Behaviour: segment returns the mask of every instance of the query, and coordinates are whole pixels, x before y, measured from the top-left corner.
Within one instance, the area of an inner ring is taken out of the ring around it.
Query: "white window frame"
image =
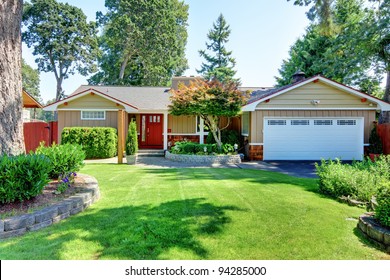
[[[250,124],[250,113],[248,112],[243,112],[242,116],[241,117],[242,132],[241,133],[242,136],[249,136]]]
[[[102,110],[82,110],[81,113],[81,120],[95,120],[102,121],[106,120],[106,111]],[[89,112],[103,112],[103,116],[102,118],[88,117],[84,117],[83,114],[84,112],[88,113]]]
[[[203,128],[203,135],[207,135],[209,134],[209,130],[205,130],[205,124],[203,119],[199,116],[196,116],[196,124],[195,131],[197,135],[200,135],[202,131],[202,126]],[[203,120],[203,122],[201,121]],[[198,129],[199,127],[199,131]]]

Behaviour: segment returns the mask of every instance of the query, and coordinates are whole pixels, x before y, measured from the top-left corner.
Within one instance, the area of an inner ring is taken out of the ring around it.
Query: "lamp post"
[[[236,154],[238,149],[238,144],[234,144],[234,149]]]

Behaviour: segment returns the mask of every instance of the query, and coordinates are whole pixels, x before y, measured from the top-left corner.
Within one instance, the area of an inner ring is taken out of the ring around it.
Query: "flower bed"
[[[241,163],[241,159],[240,155],[236,154],[237,155],[194,155],[178,154],[174,154],[167,151],[165,154],[165,158],[173,161],[180,162],[190,163],[201,164],[237,164]]]

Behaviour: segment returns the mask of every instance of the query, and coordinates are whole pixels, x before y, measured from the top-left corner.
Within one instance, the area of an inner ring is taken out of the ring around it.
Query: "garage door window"
[[[337,120],[337,125],[356,125],[356,120]]]
[[[286,120],[268,120],[268,125],[286,125]]]
[[[314,120],[314,125],[333,125],[333,121],[331,120]]]
[[[309,125],[309,120],[291,120],[291,125]]]

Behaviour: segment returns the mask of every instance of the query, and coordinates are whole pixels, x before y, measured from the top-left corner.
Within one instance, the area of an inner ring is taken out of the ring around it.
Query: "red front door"
[[[163,114],[141,114],[141,123],[140,148],[163,149]]]

